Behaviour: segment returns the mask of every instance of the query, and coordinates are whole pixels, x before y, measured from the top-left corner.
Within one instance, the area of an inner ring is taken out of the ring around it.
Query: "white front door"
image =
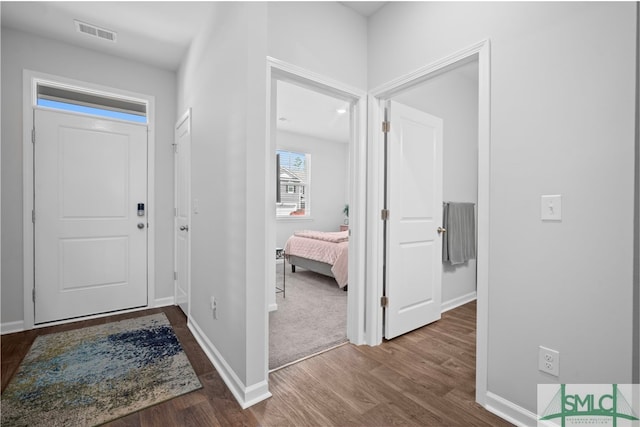
[[[189,315],[188,309],[190,290],[190,234],[189,230],[190,222],[190,162],[191,144],[190,113],[187,113],[176,126],[175,147],[175,262],[175,300],[185,314]]]
[[[35,323],[42,323],[147,305],[147,125],[138,125],[65,113],[35,109],[34,177],[35,301]],[[138,217],[138,204],[142,208]]]
[[[441,119],[392,101],[388,105],[387,116],[391,128],[387,135],[387,208],[389,212],[386,238],[387,248],[385,293],[388,299],[385,315],[385,338],[390,339],[440,319],[441,311],[442,241],[437,228],[442,225],[442,134],[443,123]]]

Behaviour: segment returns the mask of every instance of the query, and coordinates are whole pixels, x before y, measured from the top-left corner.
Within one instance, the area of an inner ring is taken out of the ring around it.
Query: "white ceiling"
[[[66,43],[145,63],[168,70],[176,70],[192,39],[213,10],[213,2],[144,1],[140,2],[80,1],[64,2],[57,1],[35,2],[28,1],[24,2],[3,1],[1,10],[2,18],[2,26],[21,30]],[[117,42],[113,43],[76,32],[74,19],[117,32]]]
[[[173,70],[177,69],[191,41],[204,22],[213,12],[215,2],[209,1],[3,1],[1,9],[2,26],[21,30],[70,44],[150,64],[164,69]],[[74,24],[75,19],[116,32],[118,42],[112,43],[76,32]],[[387,2],[340,2],[365,17],[374,13]]]
[[[348,143],[350,134],[349,103],[299,86],[278,80],[277,91],[277,126],[279,130],[287,131],[332,141]],[[342,114],[338,113],[337,109],[344,109],[348,112]]]
[[[388,2],[384,1],[350,1],[346,2],[339,2],[342,4],[352,9],[361,15],[365,17],[369,17],[375,13]]]
[[[3,1],[1,8],[1,26],[20,30],[65,43],[140,62],[171,71],[177,70],[192,40],[208,17],[214,12],[214,2],[205,1]],[[349,137],[349,114],[340,115],[335,111],[339,108],[348,108],[345,102],[289,84],[282,84],[278,91],[278,117],[285,117],[287,121],[278,121],[278,128],[289,131],[335,141],[347,142]],[[76,31],[74,20],[82,21],[117,33],[117,41],[113,43],[83,34]],[[341,2],[367,18],[387,2]]]

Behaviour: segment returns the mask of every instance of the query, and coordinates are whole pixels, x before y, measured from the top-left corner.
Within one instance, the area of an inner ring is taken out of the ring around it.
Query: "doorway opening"
[[[273,214],[267,225],[267,258],[267,264],[270,349],[266,349],[271,370],[348,341],[360,344],[364,334],[364,261],[363,257],[365,180],[364,161],[364,132],[361,128],[365,112],[364,94],[346,86],[274,59],[269,59],[270,89],[270,106],[268,114],[270,159],[266,177],[274,203]],[[303,238],[316,244],[333,246],[325,253],[326,259],[294,252],[288,241]],[[273,330],[283,326],[280,317],[294,316],[284,322],[289,331]],[[311,236],[299,237],[304,231],[310,232]],[[316,320],[311,320],[312,311],[316,312]]]
[[[490,156],[489,97],[490,82],[489,77],[489,41],[486,40],[373,90],[370,105],[370,121],[374,124],[372,131],[373,148],[370,152],[369,166],[373,172],[370,181],[372,187],[370,191],[369,216],[376,217],[385,197],[384,172],[385,162],[383,134],[377,125],[386,120],[385,109],[389,101],[412,103],[418,108],[431,110],[432,114],[445,115],[447,105],[461,88],[455,85],[445,93],[438,95],[438,91],[445,91],[446,85],[437,84],[452,78],[457,73],[462,77],[465,72],[476,79],[475,90],[475,101],[468,101],[467,105],[474,103],[476,110],[469,113],[475,117],[475,124],[469,123],[468,129],[474,128],[475,146],[471,148],[462,145],[456,150],[477,156],[459,156],[461,164],[474,164],[475,173],[464,172],[470,179],[453,182],[444,175],[444,201],[475,203],[476,245],[475,267],[471,261],[465,266],[453,266],[445,264],[441,279],[448,283],[448,288],[441,287],[444,297],[441,312],[461,305],[476,298],[476,401],[485,406],[487,399],[487,391],[488,265],[489,161]],[[366,304],[372,309],[368,312],[367,323],[374,326],[368,339],[376,344],[383,340],[385,311],[377,301],[393,283],[384,283],[387,276],[386,269],[395,267],[382,265],[385,234],[383,221],[378,221],[369,237],[367,260],[369,266],[367,271],[372,280],[371,287],[373,296]],[[447,127],[448,119],[443,119],[443,138],[445,149],[451,131]],[[425,105],[438,99],[446,99],[431,107]],[[458,156],[454,153],[445,154],[453,161]],[[443,112],[435,111],[436,106]]]

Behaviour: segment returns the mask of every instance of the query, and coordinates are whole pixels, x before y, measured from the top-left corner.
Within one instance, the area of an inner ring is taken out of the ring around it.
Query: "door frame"
[[[38,83],[44,83],[69,89],[77,89],[90,92],[94,94],[147,103],[147,220],[149,224],[147,231],[147,307],[125,310],[120,312],[135,311],[153,306],[155,299],[155,230],[155,188],[154,184],[155,170],[155,96],[122,90],[101,85],[30,70],[24,68],[23,73],[23,183],[23,324],[24,330],[72,322],[79,319],[71,319],[35,325],[35,311],[32,295],[34,287],[34,229],[32,221],[32,212],[34,208],[34,149],[32,141],[32,131],[34,123],[34,109],[36,105]],[[104,316],[103,313],[84,317],[81,319],[89,319]]]
[[[366,177],[366,125],[367,113],[366,92],[297,66],[271,57],[267,57],[267,127],[266,132],[268,153],[276,153],[276,141],[275,134],[276,84],[278,80],[287,81],[314,91],[342,99],[351,103],[350,111],[349,174],[350,236],[348,265],[349,273],[349,281],[347,327],[347,337],[352,344],[365,344],[365,269]],[[267,258],[265,277],[275,279],[274,249],[276,245],[276,224],[275,209],[269,205],[266,210],[269,214],[265,226],[266,239],[265,254]],[[272,155],[267,155],[266,180],[270,183],[276,173]],[[274,308],[275,302],[271,303],[270,295],[275,295],[275,281],[267,284],[267,300],[265,304],[270,308]],[[267,201],[275,200],[275,189],[273,185],[267,185]],[[265,351],[268,359],[268,339]],[[266,334],[268,338],[268,321]]]
[[[174,253],[174,303],[178,306],[178,284],[176,275],[178,264],[178,253],[177,248],[178,224],[177,209],[179,201],[178,190],[178,157],[175,152],[176,144],[178,144],[178,130],[183,123],[188,121],[189,133],[189,144],[191,145],[191,125],[192,110],[190,106],[181,117],[177,120],[174,130],[174,217],[173,221]],[[187,250],[187,309],[187,318],[191,318],[190,312],[191,306],[191,239],[189,234],[189,244]],[[187,171],[189,175],[187,195],[188,215],[188,224],[189,228],[188,232],[191,232],[192,215],[191,194],[191,146],[189,150],[189,159]]]
[[[383,174],[384,166],[383,135],[380,124],[384,121],[384,108],[386,101],[392,97],[425,81],[447,71],[453,67],[477,59],[479,64],[478,159],[478,191],[477,292],[476,384],[476,401],[483,406],[487,405],[488,320],[489,269],[490,181],[491,136],[490,131],[490,40],[486,39],[471,46],[377,87],[370,91],[368,102],[369,110],[369,133],[371,142],[368,159],[369,177],[367,216],[371,219],[367,225],[367,279],[368,283],[366,323],[371,326],[367,331],[366,341],[373,345],[381,343],[383,336],[383,310],[379,301],[383,293],[383,223],[380,219],[380,210],[382,205],[384,190]]]

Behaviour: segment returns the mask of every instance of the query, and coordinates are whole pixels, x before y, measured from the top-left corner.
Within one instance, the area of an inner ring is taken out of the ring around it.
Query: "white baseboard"
[[[13,322],[7,322],[0,324],[0,334],[2,335],[11,333],[20,332],[24,330],[24,321],[15,321]]]
[[[217,371],[242,408],[245,409],[272,396],[268,389],[268,384],[267,380],[261,382],[247,387],[243,383],[221,355],[213,344],[206,336],[196,322],[189,318],[187,326],[194,336],[196,340],[214,366]]]
[[[489,411],[515,425],[523,427],[536,426],[538,425],[538,416],[524,408],[521,407],[512,402],[497,395],[491,392],[487,392],[486,397],[486,403],[485,408]]]
[[[273,311],[277,311],[278,307],[277,303],[273,303],[268,306],[268,310],[269,312]]]
[[[153,307],[161,307],[175,305],[175,299],[172,295],[171,297],[168,297],[156,299],[155,298]]]
[[[474,300],[477,298],[477,293],[478,292],[474,291],[470,293],[441,303],[441,312],[443,313],[450,310],[458,307]]]

